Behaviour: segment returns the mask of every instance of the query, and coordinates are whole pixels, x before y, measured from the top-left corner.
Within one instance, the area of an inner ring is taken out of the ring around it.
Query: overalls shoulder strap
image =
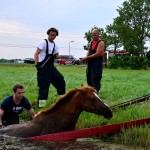
[[[103,41],[102,40],[98,40],[94,48],[95,51],[97,47],[99,43],[99,42]],[[90,47],[91,50],[92,46],[93,41],[92,41]]]
[[[48,55],[48,41],[49,40],[45,39],[46,43],[46,55]],[[55,44],[54,42],[53,52],[52,50],[52,56],[55,50]]]

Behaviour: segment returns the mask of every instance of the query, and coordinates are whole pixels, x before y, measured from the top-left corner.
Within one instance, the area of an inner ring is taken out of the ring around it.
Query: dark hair
[[[56,36],[58,36],[58,34],[59,34],[57,29],[52,27],[53,28],[51,28],[47,30],[47,32],[48,36],[51,31],[56,32]]]
[[[13,91],[16,92],[18,88],[21,89],[25,88],[21,85],[19,84],[17,84],[13,87]]]

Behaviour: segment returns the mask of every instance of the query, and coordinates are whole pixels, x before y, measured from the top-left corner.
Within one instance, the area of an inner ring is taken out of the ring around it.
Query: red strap
[[[135,127],[145,124],[149,124],[150,122],[150,118],[144,118],[146,119],[135,120],[127,122],[125,122],[114,124],[107,125],[96,127],[83,129],[79,130],[64,132],[57,133],[44,135],[38,136],[27,138],[25,139],[32,140],[37,140],[35,141],[39,140],[42,141],[40,140],[60,141],[71,140],[79,138],[83,138],[96,135],[103,134],[113,133],[118,132],[123,129],[126,129],[131,127]]]

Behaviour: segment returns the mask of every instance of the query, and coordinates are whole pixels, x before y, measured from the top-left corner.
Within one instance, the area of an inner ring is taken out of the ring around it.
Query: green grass
[[[150,94],[150,77],[149,79],[150,71],[148,70],[127,70],[103,69],[103,76],[101,84],[102,87],[100,93],[100,98],[104,101],[110,106],[136,98],[145,95]],[[12,95],[12,88],[15,84],[19,83],[23,85],[26,89],[25,95],[30,101],[33,106],[35,106],[37,100],[38,90],[36,76],[36,70],[34,65],[15,64],[0,64],[0,102],[8,95]],[[106,124],[110,124],[128,121],[132,120],[145,118],[149,117],[150,111],[150,101],[146,101],[138,104],[129,106],[125,109],[119,109],[114,111],[114,115],[112,119],[108,120],[94,114],[83,112],[80,116],[76,125],[77,130],[78,129],[98,126]],[[150,129],[148,125],[146,125],[133,129],[123,130],[120,134],[116,134],[112,136],[107,136],[107,140],[115,142],[130,145],[134,145],[141,146],[146,148],[150,146]],[[86,77],[85,75],[86,67],[81,65],[77,66],[71,65],[56,65],[57,69],[62,73],[65,78],[66,84],[66,89],[67,91],[73,88],[80,87],[81,83],[86,84]],[[55,88],[51,85],[48,99],[47,103],[47,107],[50,107],[56,101],[58,97]],[[25,110],[21,116],[21,117],[28,120],[28,114]],[[35,74],[35,76],[30,85],[28,85],[30,81]],[[40,110],[35,107],[34,108],[37,113]]]

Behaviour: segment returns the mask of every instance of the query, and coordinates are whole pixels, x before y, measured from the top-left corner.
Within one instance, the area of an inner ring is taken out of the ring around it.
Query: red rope
[[[47,141],[45,140],[56,141],[60,141],[71,140],[79,138],[83,138],[96,135],[103,134],[113,133],[121,131],[122,129],[126,129],[131,127],[135,127],[145,124],[149,124],[150,122],[150,118],[144,118],[146,119],[135,120],[127,122],[125,122],[114,124],[107,125],[90,128],[87,128],[79,130],[70,131],[66,132],[62,132],[58,133],[49,134],[38,136],[26,138],[26,139],[31,140],[43,140]]]

